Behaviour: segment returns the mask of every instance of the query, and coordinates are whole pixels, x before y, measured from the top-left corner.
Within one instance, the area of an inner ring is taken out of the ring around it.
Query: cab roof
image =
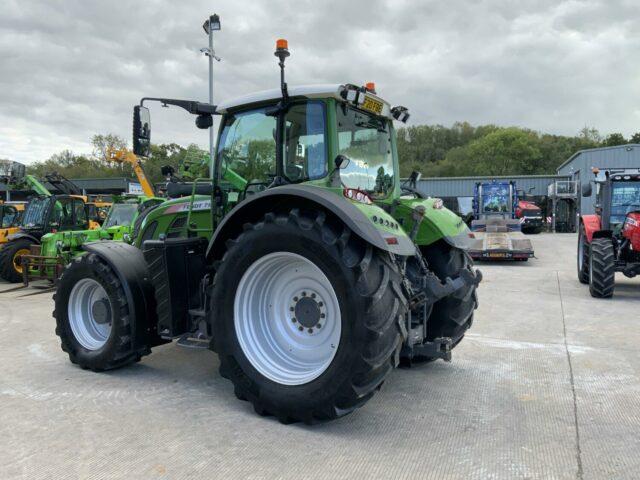
[[[342,101],[345,99],[340,94],[346,86],[341,84],[311,84],[313,85],[291,86],[288,87],[288,91],[289,97],[320,98],[332,97]],[[230,110],[237,108],[268,101],[280,99],[282,95],[281,89],[277,88],[257,92],[242,96],[228,101],[222,102],[216,106],[216,113],[225,113]],[[376,95],[368,92],[367,94],[384,103],[383,116],[390,116],[390,105],[381,98]]]

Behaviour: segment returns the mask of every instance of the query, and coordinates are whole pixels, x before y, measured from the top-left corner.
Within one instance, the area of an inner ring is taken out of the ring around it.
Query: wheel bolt
[[[309,328],[308,331],[308,333],[312,334],[313,333],[313,329],[311,328]]]
[[[297,322],[296,318],[292,318],[291,320],[294,324],[295,323]]]
[[[310,295],[312,296],[310,297],[315,299],[316,298],[316,294],[314,293],[313,293]]]
[[[290,307],[290,311],[294,311],[296,309],[293,307],[294,306]]]
[[[323,307],[323,305],[324,305],[322,301],[321,300],[318,304],[319,307]]]
[[[304,297],[308,294],[304,291],[302,293],[303,298]]]
[[[322,325],[318,323],[316,326],[316,328],[320,329],[322,326]]]
[[[304,328],[301,326],[298,327],[299,331],[303,331]]]
[[[321,313],[320,316],[320,318],[325,318],[325,314],[323,313]]]
[[[299,298],[297,296],[293,298],[294,303],[295,302],[298,302]]]

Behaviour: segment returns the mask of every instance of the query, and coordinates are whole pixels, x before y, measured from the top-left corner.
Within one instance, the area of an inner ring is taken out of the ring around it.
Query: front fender
[[[601,227],[600,216],[593,214],[583,215],[582,214],[580,222],[584,225],[587,240],[590,244],[596,232],[601,231]]]
[[[406,232],[410,232],[413,227],[412,211],[417,207],[422,205],[425,209],[424,218],[420,226],[415,239],[415,243],[421,246],[426,246],[442,239],[453,246],[465,250],[469,248],[473,241],[472,233],[462,218],[442,205],[442,200],[435,198],[420,199],[416,198],[401,198],[393,216],[403,223]]]
[[[254,195],[236,206],[220,223],[213,234],[207,250],[207,259],[219,258],[224,250],[224,242],[229,238],[237,236],[245,223],[259,220],[265,213],[289,207],[316,207],[335,215],[358,236],[379,249],[402,256],[410,256],[415,254],[415,246],[394,218],[376,205],[366,205],[348,200],[342,194],[342,189],[331,189],[306,185],[287,185],[269,189]]]
[[[132,327],[136,332],[136,348],[140,348],[150,343],[157,337],[155,330],[157,323],[156,302],[153,287],[149,279],[148,267],[141,250],[131,245],[121,242],[103,241],[82,244],[83,250],[95,254],[111,268],[122,284],[129,308],[129,315]]]

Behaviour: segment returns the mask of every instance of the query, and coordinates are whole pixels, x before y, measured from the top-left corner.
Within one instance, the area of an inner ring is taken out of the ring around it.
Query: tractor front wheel
[[[579,282],[585,284],[589,284],[589,246],[584,225],[581,222],[579,231],[577,253],[577,273]]]
[[[150,353],[150,349],[136,347],[136,333],[130,321],[129,308],[122,284],[113,270],[96,255],[91,253],[76,258],[68,265],[60,279],[56,293],[54,294],[55,308],[53,315],[56,321],[56,334],[60,337],[62,350],[68,354],[71,362],[83,368],[99,371],[111,370],[140,360],[142,355]]]
[[[217,268],[212,295],[212,308],[214,321],[212,348],[220,357],[220,374],[234,383],[236,397],[252,402],[257,414],[276,416],[283,423],[302,421],[308,423],[336,418],[349,413],[369,400],[398,362],[407,303],[402,290],[400,270],[389,253],[374,248],[357,237],[343,224],[320,211],[293,211],[267,214],[260,222],[245,224],[244,230],[238,237],[227,242],[228,249]]]
[[[592,240],[589,252],[589,288],[591,296],[598,298],[608,298],[613,295],[615,283],[615,252],[611,239],[605,238],[598,238]]]
[[[0,249],[0,277],[5,280],[12,283],[18,283],[23,281],[23,275],[22,256],[30,254],[30,247],[33,243],[33,241],[25,238],[19,238],[19,239],[8,242]]]
[[[436,302],[429,317],[427,327],[427,341],[432,341],[437,338],[448,337],[452,339],[452,348],[458,345],[473,322],[473,314],[478,305],[476,289],[476,285],[468,284],[456,292]],[[472,268],[473,262],[468,254],[460,249],[453,247],[442,240],[432,245],[421,248],[423,255],[427,262],[429,268],[443,283],[448,277],[455,279],[459,277],[462,270]],[[430,361],[430,357],[413,356],[409,361]]]

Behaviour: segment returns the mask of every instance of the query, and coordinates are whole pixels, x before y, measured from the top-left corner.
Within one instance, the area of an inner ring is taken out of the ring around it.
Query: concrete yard
[[[537,257],[526,263],[479,264],[484,275],[475,325],[455,352],[452,363],[437,362],[394,371],[381,390],[365,407],[338,421],[314,426],[282,425],[272,418],[257,416],[249,404],[236,399],[230,382],[220,377],[215,353],[166,345],[133,366],[101,375],[83,370],[69,363],[54,334],[51,294],[19,298],[14,292],[0,297],[0,479],[189,478],[385,479],[389,478],[444,479],[631,479],[640,476],[640,317],[640,282],[619,276],[613,300],[591,299],[587,287],[578,283],[575,271],[575,234],[531,236]]]

